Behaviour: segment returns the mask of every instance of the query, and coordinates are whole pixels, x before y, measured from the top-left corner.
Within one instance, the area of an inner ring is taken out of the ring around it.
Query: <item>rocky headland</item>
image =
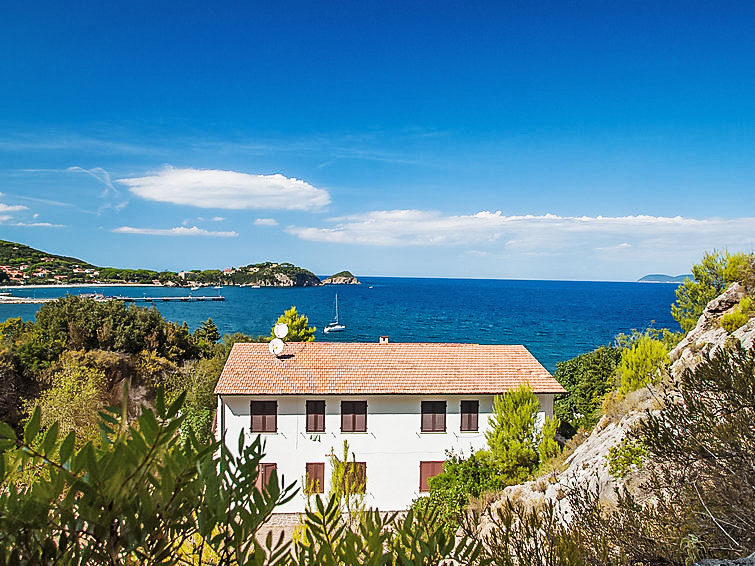
[[[631,474],[623,480],[617,480],[609,473],[608,458],[609,451],[623,442],[627,435],[648,410],[653,411],[659,409],[660,387],[649,386],[628,394],[623,400],[604,415],[587,437],[565,461],[565,468],[561,471],[549,472],[546,476],[504,489],[501,498],[491,504],[489,510],[495,512],[507,499],[527,506],[538,507],[550,503],[554,504],[558,519],[564,523],[570,523],[574,516],[567,494],[574,487],[589,487],[592,491],[600,493],[601,501],[608,505],[616,501],[619,487],[625,487],[641,502],[644,496],[639,489],[639,483]],[[694,369],[702,360],[712,358],[720,349],[737,340],[745,349],[753,349],[755,341],[755,317],[731,334],[721,327],[720,321],[722,316],[733,311],[745,295],[743,287],[735,282],[718,297],[708,303],[696,326],[670,353],[669,383],[673,384],[685,369]],[[480,534],[484,534],[494,527],[483,515],[479,524]]]
[[[350,272],[348,271],[341,271],[322,280],[322,285],[357,285],[362,283]]]

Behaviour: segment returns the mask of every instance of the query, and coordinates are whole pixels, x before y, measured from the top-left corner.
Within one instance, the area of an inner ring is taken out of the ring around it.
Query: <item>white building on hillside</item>
[[[327,495],[330,485],[329,453],[342,457],[344,439],[357,462],[353,472],[366,478],[366,504],[384,511],[406,509],[412,500],[427,490],[427,479],[440,471],[447,449],[468,454],[486,446],[485,434],[494,396],[528,383],[538,397],[543,414],[552,415],[553,395],[565,391],[524,346],[427,343],[390,343],[382,338],[380,343],[288,343],[280,356],[270,354],[267,343],[237,343],[233,348],[215,391],[218,396],[218,435],[225,435],[230,449],[235,451],[241,430],[249,442],[260,433],[266,443],[260,482],[266,481],[273,469],[289,483],[306,479]],[[302,493],[277,511],[298,513],[304,509],[305,497]]]

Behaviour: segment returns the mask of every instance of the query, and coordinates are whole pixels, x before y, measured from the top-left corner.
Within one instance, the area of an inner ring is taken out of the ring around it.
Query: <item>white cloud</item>
[[[66,226],[62,224],[57,224],[46,222],[17,222],[9,224],[13,226],[24,227],[32,227],[37,228],[41,227],[50,228],[63,228]]]
[[[117,182],[127,185],[132,193],[147,200],[206,208],[231,209],[235,210],[252,209],[320,210],[331,202],[329,192],[313,186],[299,179],[289,178],[279,174],[267,175],[257,175],[221,170],[179,169],[165,166],[161,171],[145,177],[121,179]]]
[[[331,227],[287,227],[288,232],[306,240],[335,243],[381,246],[473,246],[478,250],[482,248],[501,248],[512,253],[558,253],[576,250],[615,249],[635,253],[676,249],[751,248],[755,229],[755,218],[722,219],[718,218],[703,219],[641,215],[617,217],[599,216],[566,217],[552,214],[536,215],[504,215],[500,212],[483,211],[469,215],[444,215],[438,212],[419,210],[389,210],[377,211],[331,219]]]
[[[631,243],[624,242],[619,244],[611,246],[598,247],[594,248],[599,251],[617,251],[627,249],[632,247]]]
[[[214,222],[220,222],[225,220],[225,218],[220,216],[216,216],[211,219]]]
[[[255,225],[260,226],[276,226],[279,224],[277,220],[273,218],[257,218],[254,223]]]
[[[28,210],[28,207],[21,205],[8,205],[0,202],[0,212],[14,212]]]
[[[193,226],[189,228],[185,227],[178,227],[167,229],[145,228],[139,228],[127,226],[123,226],[111,230],[116,233],[161,236],[195,236],[218,237],[237,237],[238,233],[234,231],[210,231]]]

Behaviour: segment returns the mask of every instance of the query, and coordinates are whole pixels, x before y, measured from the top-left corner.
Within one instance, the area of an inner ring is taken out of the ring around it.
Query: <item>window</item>
[[[479,401],[473,400],[462,400],[460,408],[461,418],[460,431],[478,431],[478,425]]]
[[[273,473],[277,470],[277,464],[273,463],[259,463],[258,474],[255,484],[255,487],[260,491],[267,487],[269,483]]]
[[[355,462],[346,462],[344,473],[344,484],[343,488],[344,492],[349,491],[352,493],[365,493],[366,489],[366,462]],[[346,482],[348,482],[348,488],[347,490]]]
[[[366,432],[367,428],[367,401],[341,401],[341,432]]]
[[[321,432],[325,432],[325,400],[308,400],[306,403],[306,431],[316,433]]]
[[[307,495],[324,493],[324,487],[325,463],[306,463],[306,474],[305,479],[306,483],[305,492]]]
[[[429,492],[429,487],[428,482],[429,478],[436,476],[442,472],[443,465],[444,461],[420,461],[420,473],[419,492]]]
[[[421,432],[445,432],[446,428],[446,401],[422,401],[421,406]]]
[[[277,432],[277,401],[251,401],[251,431],[262,433],[273,433]]]

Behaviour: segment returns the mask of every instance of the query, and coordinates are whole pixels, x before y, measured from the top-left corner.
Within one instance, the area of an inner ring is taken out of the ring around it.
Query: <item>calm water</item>
[[[552,372],[556,363],[610,342],[617,333],[654,325],[679,330],[670,313],[670,305],[674,300],[675,285],[629,283],[398,278],[363,278],[363,285],[307,288],[251,288],[225,287],[220,291],[208,288],[196,291],[194,295],[224,294],[225,302],[155,303],[163,315],[172,321],[187,322],[192,329],[210,316],[223,334],[238,331],[253,334],[268,334],[277,317],[293,304],[318,328],[317,339],[324,341],[374,341],[386,333],[392,341],[464,342],[524,344]],[[129,287],[77,289],[13,289],[14,295],[46,297],[99,291],[106,295],[151,296],[188,295],[188,289]],[[40,305],[0,305],[0,319],[19,316],[32,320]],[[332,318],[335,292],[339,298],[340,320],[348,326],[346,332],[324,335],[321,330]]]

